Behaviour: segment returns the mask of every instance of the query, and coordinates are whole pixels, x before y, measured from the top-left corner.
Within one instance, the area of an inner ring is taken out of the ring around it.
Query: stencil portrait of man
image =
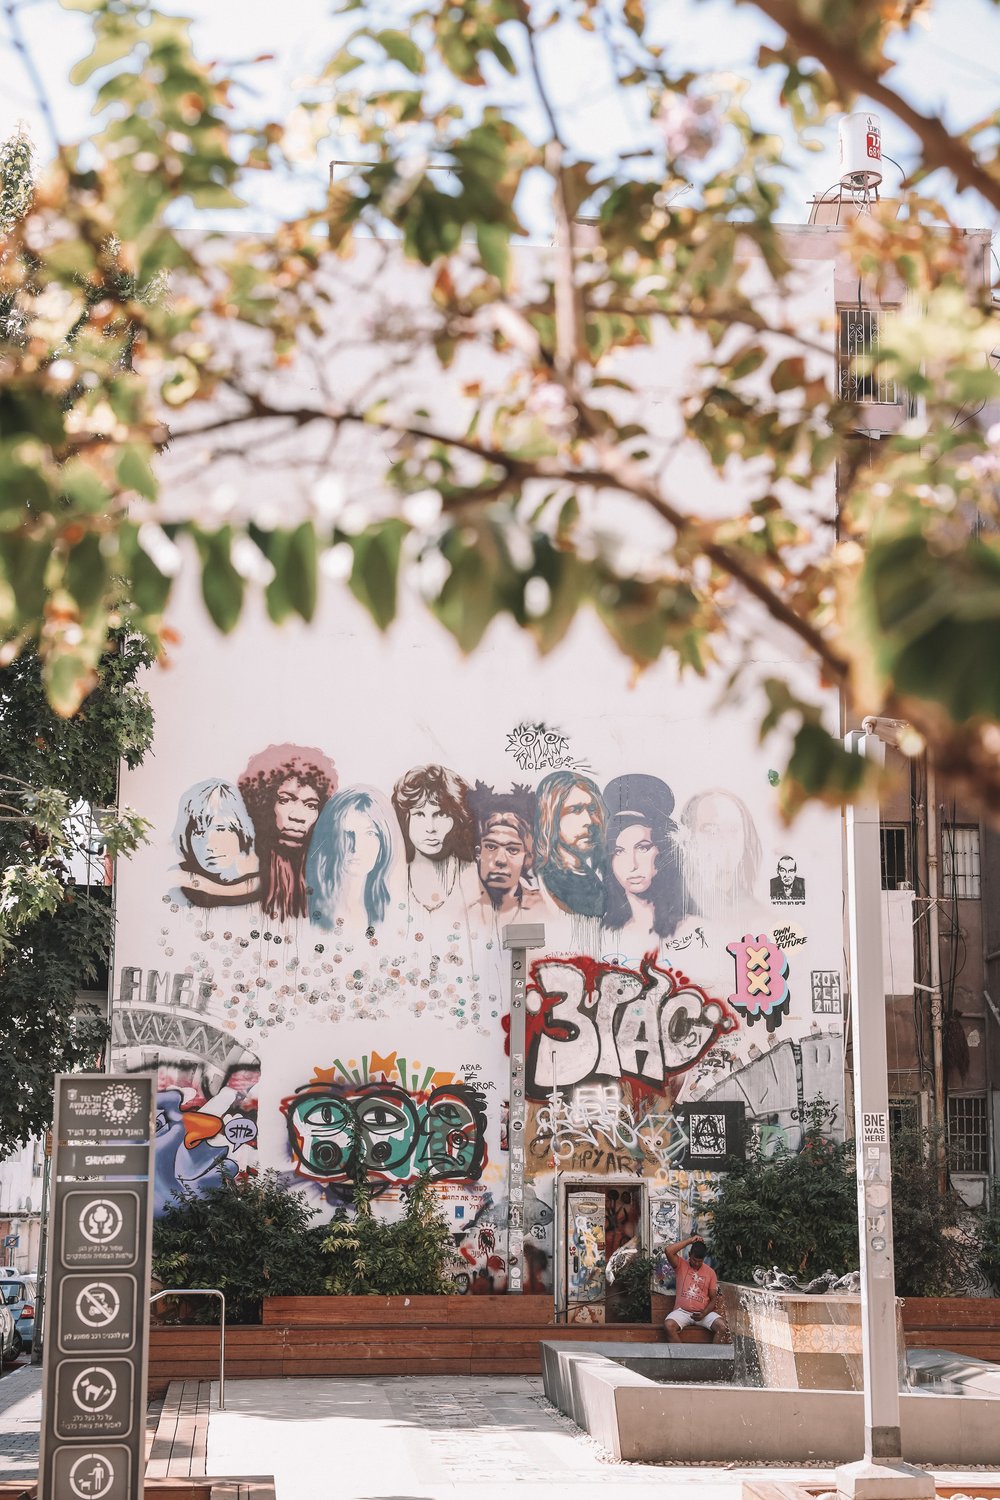
[[[598,786],[588,778],[568,770],[550,773],[538,784],[535,835],[535,864],[539,882],[547,896],[557,908],[583,917],[601,918],[605,903],[604,880],[606,860],[606,811]]]
[[[534,821],[534,796],[527,787],[515,787],[509,794],[498,794],[481,782],[477,782],[468,800],[476,822],[477,835],[475,852],[481,890],[469,909],[482,916],[511,917],[537,909],[541,904],[541,896],[533,877]]]
[[[264,914],[280,921],[307,916],[306,861],[312,832],[321,811],[339,784],[334,764],[321,750],[285,744],[272,746],[251,758],[239,779],[239,789],[254,824],[260,866],[261,902]]]

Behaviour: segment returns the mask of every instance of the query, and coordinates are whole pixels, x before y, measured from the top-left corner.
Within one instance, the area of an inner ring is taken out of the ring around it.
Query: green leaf
[[[244,581],[232,564],[231,555],[232,531],[231,527],[224,527],[214,534],[196,533],[196,539],[202,562],[202,595],[211,619],[223,633],[228,633],[235,627],[241,612],[244,593]]]
[[[158,492],[158,485],[149,463],[147,453],[137,445],[128,445],[122,452],[117,465],[117,475],[120,482],[125,489],[133,490],[148,499],[155,499]]]
[[[94,532],[86,534],[72,549],[67,560],[64,576],[64,585],[79,607],[81,614],[87,614],[101,599],[108,585],[108,572],[107,563],[101,547],[101,540]]]
[[[506,292],[509,284],[510,264],[509,231],[504,225],[493,223],[481,223],[476,226],[477,246],[484,269],[490,274],[496,277]]]
[[[425,58],[420,48],[406,33],[396,30],[382,30],[375,34],[375,40],[379,43],[390,58],[399,62],[414,74],[423,74],[425,67]]]
[[[317,601],[317,567],[318,551],[315,531],[311,522],[303,522],[289,537],[282,564],[283,586],[290,604],[305,621],[312,621]]]
[[[389,521],[368,530],[352,540],[355,556],[349,586],[352,593],[367,610],[378,627],[384,631],[395,617],[397,581],[401,544],[405,529],[399,521]]]

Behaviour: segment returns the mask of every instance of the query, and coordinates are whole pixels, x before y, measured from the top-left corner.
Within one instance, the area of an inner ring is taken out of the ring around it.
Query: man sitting
[[[665,1330],[668,1341],[673,1343],[680,1342],[682,1330],[693,1324],[710,1331],[713,1343],[726,1341],[726,1330],[716,1306],[718,1295],[718,1280],[714,1270],[705,1265],[706,1245],[696,1236],[690,1236],[664,1249],[676,1276],[675,1306],[665,1319]],[[686,1261],[679,1253],[686,1247],[690,1247]]]

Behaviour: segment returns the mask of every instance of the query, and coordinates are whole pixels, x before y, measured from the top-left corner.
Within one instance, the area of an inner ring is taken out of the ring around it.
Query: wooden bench
[[[922,1347],[943,1349],[977,1358],[1000,1363],[1000,1299],[950,1298],[907,1298],[903,1300],[902,1318],[905,1341],[908,1348]]]
[[[553,1339],[572,1341],[662,1342],[662,1327],[649,1324],[553,1324],[551,1298],[544,1296],[453,1297],[267,1298],[261,1326],[234,1326],[226,1330],[226,1376],[249,1377],[433,1374],[538,1374],[541,1369],[540,1342]],[[163,1390],[171,1380],[210,1380],[218,1374],[218,1329],[204,1325],[155,1326],[150,1333],[150,1391]]]

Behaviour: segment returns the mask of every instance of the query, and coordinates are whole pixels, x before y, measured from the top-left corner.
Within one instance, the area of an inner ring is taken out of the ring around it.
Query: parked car
[[[24,1348],[30,1351],[33,1343],[35,1311],[35,1302],[37,1291],[36,1277],[32,1275],[21,1275],[14,1279],[0,1280],[0,1297],[13,1316],[17,1332]]]
[[[22,1342],[21,1337],[17,1330],[15,1320],[10,1308],[0,1299],[0,1367],[16,1359],[22,1351]]]

